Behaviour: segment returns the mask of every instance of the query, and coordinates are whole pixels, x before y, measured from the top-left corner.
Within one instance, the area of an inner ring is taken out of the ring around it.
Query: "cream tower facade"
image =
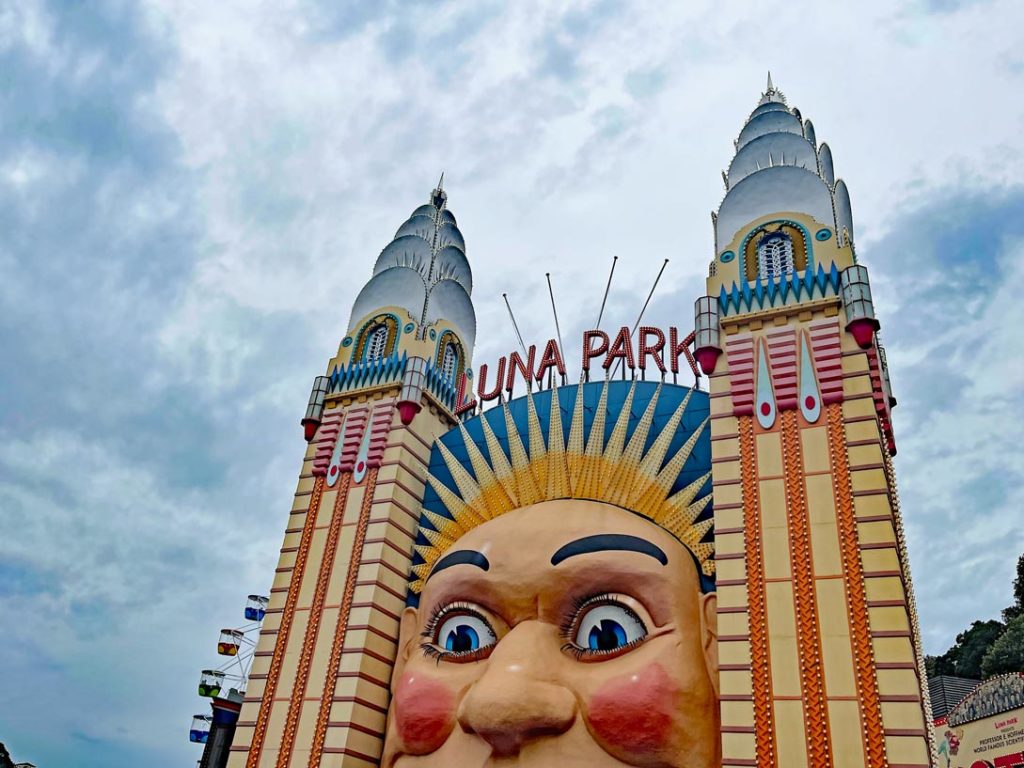
[[[831,149],[816,139],[814,128],[768,79],[768,88],[736,139],[736,153],[724,177],[727,192],[714,218],[716,256],[707,278],[707,295],[696,303],[696,357],[710,377],[723,757],[723,766],[922,768],[931,765],[925,678],[892,461],[895,447],[890,416],[893,400],[865,267],[856,260],[850,197],[844,182],[835,177]]]
[[[400,616],[404,607],[430,447],[436,437],[453,427],[460,383],[468,370],[476,332],[471,273],[462,236],[440,184],[426,204],[417,208],[377,259],[371,278],[356,298],[347,331],[324,376],[316,378],[304,423],[308,444],[228,764],[235,768],[294,768],[310,766],[377,766],[381,754]]]

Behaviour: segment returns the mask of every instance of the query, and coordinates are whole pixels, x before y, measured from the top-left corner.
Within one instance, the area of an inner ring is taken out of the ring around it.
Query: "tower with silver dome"
[[[817,140],[814,125],[788,104],[769,77],[766,89],[735,140],[735,154],[723,176],[727,191],[713,218],[715,251],[707,279],[707,294],[695,303],[696,358],[710,378],[718,599],[722,739],[725,766],[931,766],[925,673],[893,467],[892,394],[867,274],[856,255],[850,197],[845,182],[835,178],[831,149]]]
[[[427,203],[416,208],[377,258],[372,275],[355,300],[345,334],[324,375],[316,377],[303,423],[308,444],[228,764],[233,768],[375,764],[381,752],[391,667],[394,657],[430,447],[436,437],[455,426],[462,383],[469,371],[476,330],[471,271],[464,242],[440,182]]]

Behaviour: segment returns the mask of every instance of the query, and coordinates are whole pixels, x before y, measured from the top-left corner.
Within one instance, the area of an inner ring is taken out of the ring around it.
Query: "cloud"
[[[1024,456],[1019,447],[1019,436],[1024,427],[1024,367],[1018,358],[1024,311],[1016,297],[1024,280],[1024,186],[991,189],[963,188],[938,190],[892,219],[885,235],[860,249],[861,260],[872,270],[875,297],[887,345],[894,391],[900,402],[893,416],[900,452],[896,461],[926,644],[931,653],[942,653],[955,635],[977,618],[995,618],[1012,600],[1012,581],[1017,556],[1024,551],[1024,529],[1019,520],[1024,497]]]
[[[613,253],[620,257],[603,325],[632,325],[664,258],[671,260],[646,317],[659,324],[689,327],[713,246],[708,212],[722,198],[719,173],[768,70],[831,146],[852,191],[862,258],[872,271],[897,397],[898,462],[929,648],[939,651],[976,611],[994,612],[1008,600],[1008,569],[1021,546],[1010,510],[1019,508],[1019,371],[1013,358],[1020,208],[1018,40],[1021,12],[1011,0],[922,15],[920,6],[827,9],[773,1],[754,14],[707,1],[686,4],[536,3],[172,3],[0,4],[0,343],[0,520],[16,535],[0,538],[0,609],[11,628],[0,651],[9,684],[0,694],[4,739],[17,757],[45,765],[170,767],[198,757],[185,738],[198,671],[215,662],[216,630],[238,622],[245,594],[268,588],[303,448],[298,427],[310,384],[343,336],[352,301],[396,227],[427,195],[442,169],[474,269],[480,364],[516,346],[501,295],[507,291],[527,343],[555,335],[543,274],[551,271],[567,348],[595,320]],[[800,44],[765,46],[766,28]]]

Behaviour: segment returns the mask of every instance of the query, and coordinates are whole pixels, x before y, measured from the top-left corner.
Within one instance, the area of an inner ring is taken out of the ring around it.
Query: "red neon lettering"
[[[530,345],[528,352],[526,364],[517,352],[513,351],[509,358],[508,373],[507,377],[506,390],[511,394],[513,390],[517,369],[521,374],[529,389],[532,383],[534,369],[536,349],[536,345]]]
[[[646,366],[646,359],[649,354],[652,357],[660,372],[665,373],[666,369],[660,353],[665,344],[665,335],[659,328],[645,326],[640,328],[638,349],[639,365],[641,370],[645,370]],[[647,337],[651,335],[654,335],[656,340],[655,344],[647,344]]]
[[[464,372],[460,374],[457,393],[456,402],[455,416],[459,416],[474,409],[478,403],[476,399],[469,400],[466,395],[466,386],[467,378]]]
[[[610,369],[616,359],[624,359],[628,368],[635,369],[635,362],[633,349],[631,339],[631,333],[629,327],[623,326],[620,330],[608,351],[603,366],[606,369]]]
[[[670,365],[673,373],[679,373],[679,356],[684,355],[695,377],[699,376],[697,365],[689,349],[694,340],[696,334],[692,332],[680,341],[678,338],[678,331],[676,327],[670,327],[669,336]]]
[[[535,377],[538,382],[542,382],[545,375],[551,367],[555,367],[560,375],[564,377],[566,374],[564,363],[556,340],[552,339],[547,342]]]
[[[602,355],[608,350],[609,338],[607,334],[599,330],[590,330],[584,332],[583,339],[583,349],[584,355],[582,365],[583,371],[589,371],[590,365],[590,360],[595,357]],[[598,338],[602,341],[596,348],[591,348],[591,339]]]
[[[676,327],[670,327],[669,336],[669,354],[670,366],[673,373],[678,373],[679,369],[679,357],[685,348],[685,344],[679,343],[678,338],[678,332]]]
[[[501,357],[498,362],[498,369],[494,389],[489,392],[485,392],[488,369],[487,363],[480,366],[477,394],[482,403],[499,398],[504,383],[506,364],[506,357]]]

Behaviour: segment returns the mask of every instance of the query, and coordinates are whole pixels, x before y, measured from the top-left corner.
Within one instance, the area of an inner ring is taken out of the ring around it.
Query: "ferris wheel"
[[[221,629],[217,645],[217,654],[225,658],[219,666],[201,671],[198,686],[198,696],[210,699],[217,699],[225,688],[244,694],[247,684],[260,628],[264,619],[269,601],[267,596],[253,594],[248,596],[243,614],[247,623],[237,627]],[[189,739],[192,743],[206,744],[209,739],[213,719],[212,715],[200,713],[193,716]]]

